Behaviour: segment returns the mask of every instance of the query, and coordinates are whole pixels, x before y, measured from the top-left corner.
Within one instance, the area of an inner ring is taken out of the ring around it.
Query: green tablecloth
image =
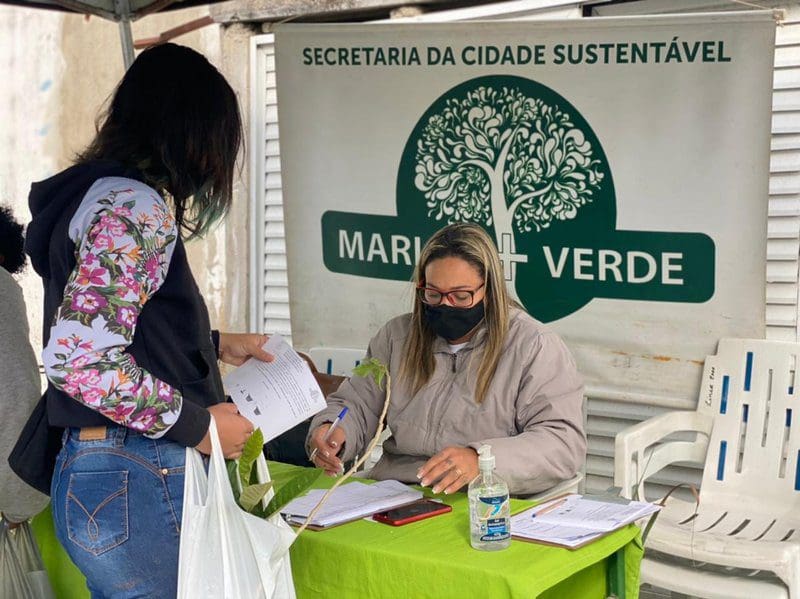
[[[34,518],[32,522],[32,529],[40,550],[42,558],[55,594],[58,599],[89,599],[90,595],[86,585],[84,577],[73,563],[56,538],[50,505],[45,510]]]
[[[453,512],[401,527],[394,527],[363,520],[319,532],[308,531],[297,540],[290,551],[298,599],[333,597],[339,599],[404,598],[481,598],[602,599],[607,595],[607,580],[616,555],[624,559],[624,585],[626,599],[638,598],[639,572],[642,550],[637,527],[629,526],[575,551],[513,540],[508,550],[496,552],[475,551],[469,544],[469,524],[466,495],[459,494],[442,498],[453,507]],[[55,539],[49,508],[34,519],[33,528],[58,599],[81,599],[89,597],[83,578]],[[289,473],[295,467],[270,462],[270,471],[276,478]],[[512,499],[512,510],[523,508],[528,502]],[[330,486],[334,480],[324,477],[318,486]]]
[[[473,550],[469,543],[468,501],[464,493],[443,498],[454,509],[450,513],[400,527],[394,527],[363,520],[322,531],[305,533],[292,545],[291,556],[295,585],[299,599],[325,597],[362,599],[367,598],[493,598],[600,599],[607,595],[607,575],[615,553],[624,558],[625,597],[638,598],[639,572],[642,550],[637,526],[629,526],[575,551],[514,540],[508,549],[496,553]],[[270,463],[272,476],[280,477],[296,467]],[[512,500],[512,510],[517,511],[531,502]],[[325,478],[318,486],[330,486],[334,480]]]

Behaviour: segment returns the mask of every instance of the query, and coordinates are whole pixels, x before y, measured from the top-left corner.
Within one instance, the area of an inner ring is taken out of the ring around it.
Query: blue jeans
[[[176,597],[180,529],[183,500],[185,448],[168,440],[153,440],[125,428],[109,426],[103,440],[79,440],[80,429],[66,429],[51,486],[52,508],[56,533],[72,560],[85,576],[93,598],[172,598]]]

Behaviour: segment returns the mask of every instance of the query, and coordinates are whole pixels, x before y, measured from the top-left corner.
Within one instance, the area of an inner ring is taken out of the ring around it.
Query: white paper
[[[312,524],[324,527],[360,518],[411,503],[422,498],[423,493],[395,480],[386,480],[373,484],[367,484],[355,481],[343,485],[335,490],[314,518]],[[313,489],[303,496],[292,500],[280,511],[290,522],[302,524],[326,492],[326,489]]]
[[[548,502],[515,515],[511,520],[512,534],[518,537],[542,541],[570,547],[574,547],[647,516],[659,510],[660,506],[644,502],[610,503],[573,494],[566,497]],[[548,508],[562,501],[557,508],[551,510]]]
[[[251,359],[224,378],[224,386],[242,415],[250,420],[256,428],[260,428],[266,442],[326,408],[325,397],[306,363],[288,344],[280,335],[273,335],[262,348],[275,356],[274,361],[269,363]]]

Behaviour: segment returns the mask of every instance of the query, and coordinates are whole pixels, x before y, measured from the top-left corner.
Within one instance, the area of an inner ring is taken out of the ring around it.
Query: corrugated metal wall
[[[787,10],[787,20],[777,28],[773,93],[773,109],[770,172],[766,311],[767,338],[781,340],[796,341],[798,337],[798,259],[800,253],[800,6]]]

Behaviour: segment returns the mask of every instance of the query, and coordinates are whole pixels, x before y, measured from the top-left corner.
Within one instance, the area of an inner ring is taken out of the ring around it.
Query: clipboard
[[[569,544],[525,534],[515,534],[513,521],[511,528],[511,537],[516,540],[574,550],[579,549],[589,544],[640,520],[647,518],[651,520],[657,515],[661,506],[646,502],[631,501],[626,499],[613,498],[609,502],[602,496],[586,496],[568,493],[557,496],[542,504],[515,511],[512,518],[533,510],[539,509],[548,510],[548,504],[557,505],[570,497],[575,497],[575,505],[583,501],[603,504],[607,506],[619,505],[623,508],[639,503],[638,511],[642,514],[619,514],[625,521],[619,524],[600,526],[595,530],[582,523],[587,520],[577,519],[575,523],[549,523],[553,526],[571,527],[585,530],[589,533],[585,539]]]
[[[372,516],[376,513],[408,505],[424,498],[424,493],[395,480],[385,480],[370,484],[365,484],[359,481],[350,481],[336,489],[322,509],[306,527],[310,530],[324,530]],[[306,495],[294,499],[281,509],[281,515],[288,524],[299,527],[312,512],[327,491],[323,489],[312,489]]]
[[[371,518],[374,514],[387,510],[383,509],[370,512],[325,526],[314,524],[309,524],[306,528],[306,530],[317,531],[323,531],[338,527],[349,523]],[[281,516],[287,524],[294,528],[299,528],[302,524],[295,521],[289,520],[293,516],[281,514]],[[415,499],[410,501],[395,505],[391,508],[387,509],[394,509],[407,506],[421,500],[419,499]]]

